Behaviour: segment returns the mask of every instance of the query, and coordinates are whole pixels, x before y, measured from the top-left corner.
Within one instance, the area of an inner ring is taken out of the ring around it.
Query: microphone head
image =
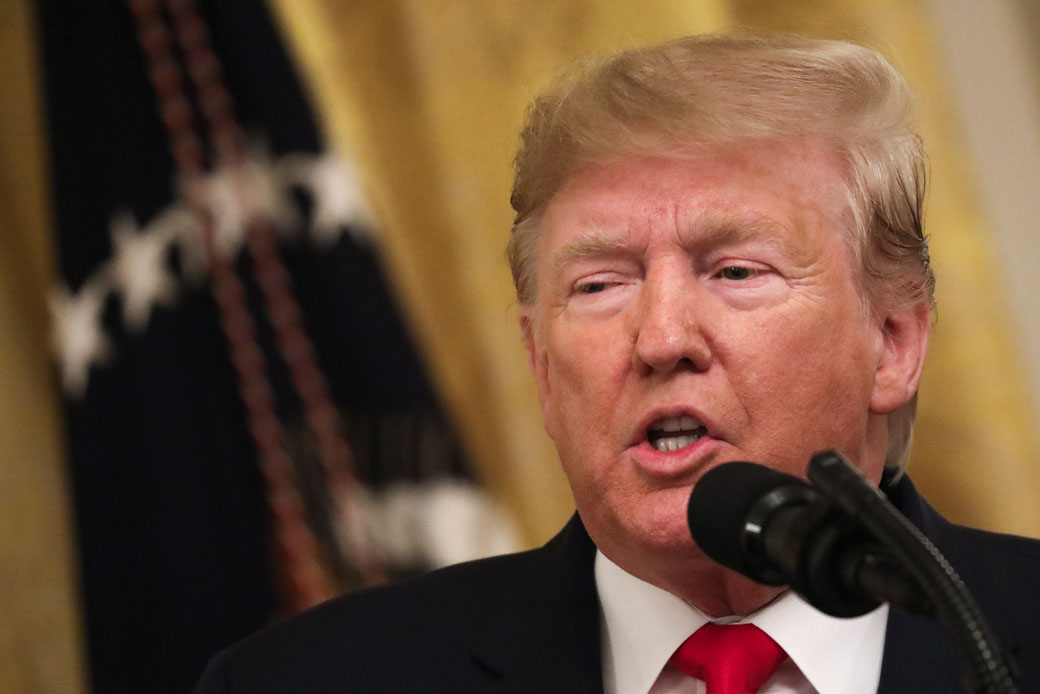
[[[757,581],[773,583],[762,574],[762,567],[755,564],[745,546],[745,526],[755,504],[778,488],[791,486],[804,489],[810,487],[804,480],[755,463],[737,461],[724,463],[708,471],[695,485],[691,493],[687,513],[688,523],[694,540],[704,553],[717,562]]]

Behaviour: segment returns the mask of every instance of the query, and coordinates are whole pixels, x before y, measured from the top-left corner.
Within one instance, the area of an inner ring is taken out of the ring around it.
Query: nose
[[[684,368],[699,371],[708,370],[712,360],[712,353],[699,322],[705,318],[700,308],[697,289],[692,278],[662,277],[648,278],[644,285],[642,300],[637,307],[635,347],[633,357],[636,366],[640,371],[665,373]]]

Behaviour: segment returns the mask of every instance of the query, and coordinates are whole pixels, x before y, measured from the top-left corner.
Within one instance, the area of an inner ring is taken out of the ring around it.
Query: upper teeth
[[[664,418],[654,422],[648,430],[648,437],[652,446],[660,451],[674,451],[692,444],[701,438],[706,432],[702,424],[690,416]]]

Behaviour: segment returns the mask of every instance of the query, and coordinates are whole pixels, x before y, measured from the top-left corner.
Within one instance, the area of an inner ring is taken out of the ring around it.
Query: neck
[[[763,585],[755,582],[702,556],[677,571],[658,572],[641,570],[634,571],[628,567],[622,567],[628,572],[681,598],[707,615],[715,618],[734,615],[747,616],[771,602],[786,591],[785,587]]]

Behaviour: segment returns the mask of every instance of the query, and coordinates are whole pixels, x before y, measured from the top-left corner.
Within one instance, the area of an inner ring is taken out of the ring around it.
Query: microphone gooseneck
[[[892,554],[933,602],[936,616],[961,647],[970,663],[969,675],[976,692],[1010,693],[1017,692],[1012,664],[974,598],[950,563],[927,537],[891,504],[889,500],[849,461],[835,451],[826,451],[814,455],[810,462],[808,474],[811,481],[840,509],[891,550]]]

